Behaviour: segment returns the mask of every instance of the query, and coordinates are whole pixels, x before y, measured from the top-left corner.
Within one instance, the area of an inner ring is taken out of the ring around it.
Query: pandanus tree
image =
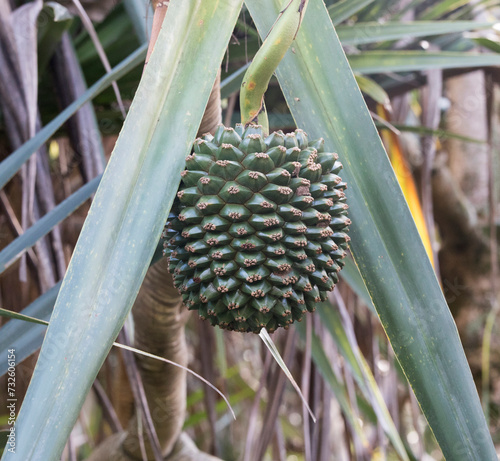
[[[157,3],[155,20],[164,22],[102,179],[94,181],[82,195],[97,190],[62,284],[45,297],[57,296],[35,371],[16,423],[16,454],[6,450],[2,459],[58,459],[94,380],[133,305],[135,347],[186,366],[185,304],[215,325],[240,332],[272,332],[320,306],[322,318],[340,317],[326,301],[338,278],[337,272],[346,264],[346,279],[371,302],[446,459],[496,459],[495,450],[451,314],[400,187],[322,0],[246,1],[246,5],[265,43],[242,79],[241,124],[233,128],[220,126],[218,75],[222,59],[242,6],[242,1],[173,1]],[[185,371],[149,356],[138,356],[137,365],[143,378],[133,389],[151,407],[141,406],[128,428],[107,439],[92,455],[92,459],[206,459],[181,432],[185,409]],[[274,71],[298,128],[294,133],[270,132],[262,96]],[[54,121],[2,162],[2,186],[11,178],[19,166],[53,134],[61,122]],[[385,423],[383,428],[401,460],[413,456],[400,438],[377,391],[369,387],[376,415]],[[335,3],[329,12],[340,21],[370,2]],[[316,346],[315,361],[322,363],[317,340],[309,325],[297,328]],[[163,233],[167,257],[149,267]],[[495,56],[470,55],[466,65],[496,63]],[[359,426],[339,392],[339,401],[354,433]],[[102,86],[121,75],[123,65],[94,85]],[[370,379],[359,360],[354,376]],[[124,64],[139,62],[145,47]],[[69,117],[79,106],[74,103],[60,119]],[[454,24],[454,31],[472,28],[471,24]],[[5,330],[5,346],[16,332]],[[455,63],[459,55],[440,55]],[[38,317],[36,306],[24,313]],[[345,258],[348,247],[355,263]],[[124,332],[120,342],[131,341]],[[362,460],[363,447],[355,447]],[[357,268],[363,281],[356,280]]]

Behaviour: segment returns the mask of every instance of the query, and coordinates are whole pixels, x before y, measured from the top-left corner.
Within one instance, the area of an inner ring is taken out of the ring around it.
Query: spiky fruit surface
[[[325,300],[327,292],[332,290],[337,282],[349,238],[346,232],[350,221],[347,216],[344,190],[346,186],[338,175],[341,167],[337,154],[323,152],[323,139],[310,143],[302,129],[286,135],[278,131],[264,138],[261,127],[252,125],[245,129],[241,125],[234,128],[219,127],[214,136],[206,135],[195,141],[193,153],[187,157],[178,196],[177,213],[171,213],[165,231],[166,243],[165,254],[169,259],[169,267],[187,308],[198,310],[200,316],[225,329],[258,332],[264,327],[271,332],[280,326],[286,327],[309,311],[313,311],[317,302]]]

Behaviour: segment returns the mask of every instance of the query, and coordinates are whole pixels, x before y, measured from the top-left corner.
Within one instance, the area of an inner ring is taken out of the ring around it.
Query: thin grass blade
[[[310,415],[313,421],[316,422],[316,418],[311,409],[306,399],[297,383],[293,377],[282,357],[271,338],[269,334],[264,327],[259,334],[260,337],[270,352],[274,359],[283,371],[286,376],[292,385],[299,395],[303,403]]]
[[[201,381],[212,389],[223,398],[234,419],[236,419],[235,413],[228,399],[220,390],[207,380],[197,373],[187,367],[170,360],[163,357],[146,352],[130,346],[125,345],[120,343],[114,342],[113,346],[126,350],[133,352],[133,353],[149,357],[162,362],[167,363],[182,369],[189,373]]]

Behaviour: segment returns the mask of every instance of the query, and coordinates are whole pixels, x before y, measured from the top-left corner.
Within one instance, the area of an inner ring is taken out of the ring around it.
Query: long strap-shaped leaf
[[[324,137],[328,148],[337,150],[344,165],[343,176],[349,185],[347,194],[350,207],[352,251],[391,343],[445,456],[452,461],[468,460],[487,461],[497,459],[470,371],[453,321],[381,142],[345,57],[322,0],[311,0],[293,47],[278,68],[277,75],[298,126],[306,130],[311,138]],[[246,0],[247,5],[261,35],[265,36],[280,5],[278,0]]]
[[[392,22],[382,23],[374,22],[358,23],[354,25],[344,25],[336,27],[337,34],[343,45],[355,45],[380,42],[386,40],[396,40],[404,38],[413,37],[412,38],[455,33],[459,33],[472,30],[493,28],[494,23],[490,23],[471,21],[416,21],[412,22]]]
[[[83,105],[111,85],[111,82],[118,79],[144,61],[147,49],[147,45],[144,44],[116,66],[111,72],[106,74],[97,81],[90,87],[77,99],[64,109],[61,113],[45,126],[33,137],[16,150],[0,163],[0,188],[3,188],[8,181],[14,176],[21,167],[66,121]]]
[[[2,273],[22,255],[26,249],[32,246],[41,238],[48,233],[59,223],[84,203],[96,191],[102,176],[98,176],[83,186],[55,207],[22,234],[0,251],[0,274]]]
[[[449,52],[407,51],[401,51],[386,50],[382,51],[364,51],[357,54],[352,54],[348,56],[350,64],[353,70],[366,74],[390,72],[420,71],[439,68],[443,69],[476,67],[495,66],[500,66],[500,55],[493,53]]]
[[[100,185],[81,234],[61,289],[32,380],[16,424],[16,454],[5,452],[3,460],[51,460],[59,458],[88,391],[137,294],[176,193],[185,158],[195,136],[219,66],[241,7],[242,0],[172,0],[152,58],[147,67],[113,154]]]

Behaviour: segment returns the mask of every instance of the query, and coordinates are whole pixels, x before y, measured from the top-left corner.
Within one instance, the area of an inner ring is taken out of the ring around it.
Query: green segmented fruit
[[[309,142],[302,129],[288,134],[278,131],[264,138],[261,126],[251,125],[246,128],[240,125],[234,129],[219,126],[214,136],[208,134],[195,141],[192,154],[187,157],[177,201],[169,217],[164,234],[166,241],[164,254],[169,258],[169,269],[186,306],[191,310],[198,310],[199,316],[224,329],[258,333],[264,327],[270,332],[300,320],[306,311],[314,312],[316,302],[324,301],[337,282],[349,240],[347,233],[349,222],[344,191],[346,186],[338,175],[342,166],[336,154],[324,152],[323,139]]]

